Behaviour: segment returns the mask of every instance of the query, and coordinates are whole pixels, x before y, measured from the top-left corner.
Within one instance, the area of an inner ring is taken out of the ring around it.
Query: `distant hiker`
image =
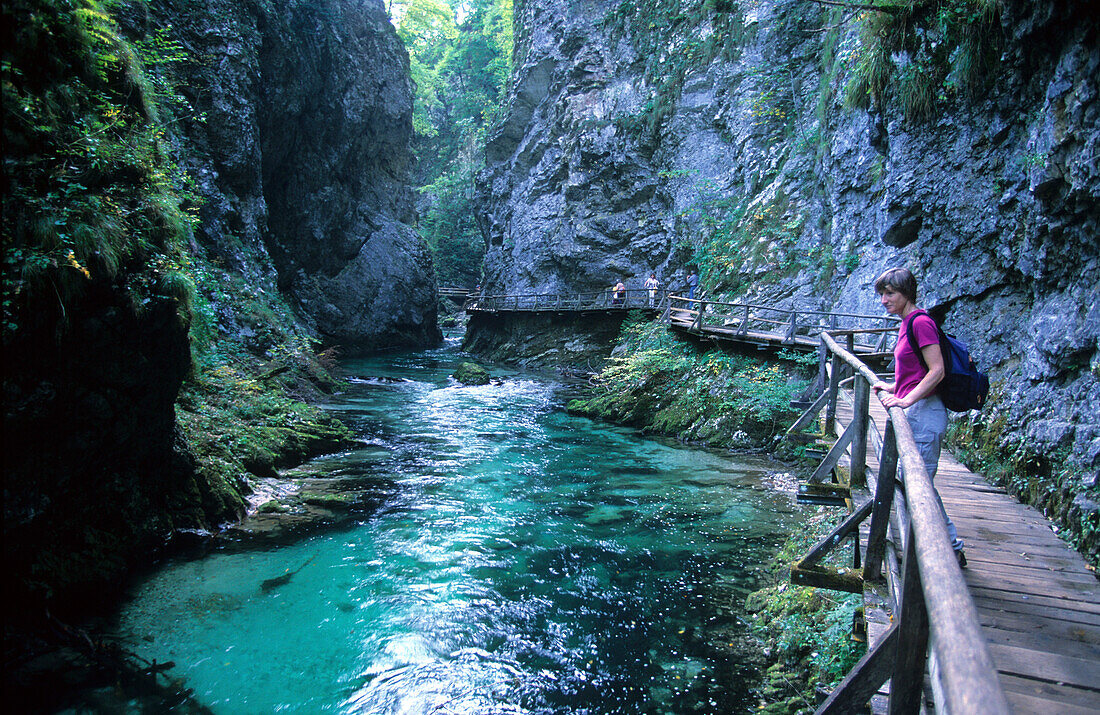
[[[620,279],[613,288],[613,296],[612,305],[618,306],[624,303],[626,296],[626,287]]]
[[[687,278],[688,298],[690,299],[694,299],[699,279],[696,271],[693,267],[689,273]]]
[[[917,283],[912,273],[906,268],[893,268],[884,272],[876,281],[875,288],[886,311],[903,319],[894,351],[895,363],[895,382],[876,382],[871,389],[881,393],[880,400],[885,407],[903,407],[930,480],[936,476],[941,449],[941,440],[947,426],[947,411],[936,391],[945,374],[944,357],[940,347],[938,326],[926,311],[917,307]],[[952,521],[947,514],[937,490],[936,499],[947,526],[948,533],[960,567],[966,565],[962,542]],[[911,322],[916,344],[911,344],[906,335]]]
[[[650,277],[645,281],[644,286],[648,292],[648,303],[649,307],[654,307],[658,288],[660,287],[660,283],[656,277],[655,273],[651,273]]]

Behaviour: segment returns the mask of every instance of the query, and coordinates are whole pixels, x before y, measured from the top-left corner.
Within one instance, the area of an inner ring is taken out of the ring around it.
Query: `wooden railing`
[[[495,312],[508,311],[547,312],[564,311],[650,309],[664,311],[670,295],[668,290],[656,289],[652,301],[648,290],[632,288],[617,292],[610,290],[596,292],[563,294],[554,293],[528,294],[471,295],[465,305],[465,309],[472,312],[481,311]]]
[[[802,430],[826,408],[826,424],[835,418],[841,386],[851,382],[853,418],[812,476],[808,487],[822,484],[833,473],[846,449],[850,454],[849,485],[834,485],[853,509],[848,517],[791,569],[791,581],[858,593],[881,582],[892,623],[818,710],[817,714],[858,712],[888,679],[890,683],[890,713],[918,713],[927,665],[937,711],[999,715],[1009,710],[978,622],[977,613],[956,560],[934,490],[902,407],[889,408],[883,439],[872,439],[879,469],[872,494],[861,488],[866,481],[871,385],[880,378],[827,331],[821,334],[822,369],[829,374],[821,396],[791,428],[791,435]],[[855,542],[852,569],[832,569],[820,565],[824,557],[850,536]],[[860,524],[870,516],[865,548],[860,550]],[[904,488],[897,480],[899,464],[904,477]]]
[[[747,337],[755,333],[781,334],[786,342],[810,342],[815,345],[824,330],[843,330],[847,338],[850,352],[877,353],[886,358],[892,348],[891,337],[896,336],[899,323],[897,318],[887,315],[873,315],[792,308],[782,308],[760,304],[723,302],[704,299],[691,299],[672,294],[668,301],[668,310],[664,316],[666,320],[690,320],[692,328],[700,331],[708,327],[726,330]]]

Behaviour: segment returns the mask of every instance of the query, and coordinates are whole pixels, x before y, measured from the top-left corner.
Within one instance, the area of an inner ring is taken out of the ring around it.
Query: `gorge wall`
[[[407,55],[380,1],[202,2],[160,1],[133,5],[127,24],[146,37],[165,27],[194,60],[181,67],[183,90],[194,111],[185,119],[183,161],[204,199],[196,240],[247,278],[250,285],[288,295],[298,313],[323,340],[350,353],[398,345],[423,345],[438,341],[435,280],[428,249],[414,229],[413,193],[409,182],[412,94]]]
[[[216,528],[241,516],[252,476],[271,476],[276,467],[343,444],[348,432],[332,419],[300,402],[332,386],[317,351],[334,346],[346,353],[437,343],[435,278],[427,248],[415,231],[408,172],[412,103],[407,56],[380,0],[153,2],[71,3],[52,0],[17,0],[3,6],[4,90],[3,394],[5,595],[21,598],[30,610],[64,613],[110,602],[128,569],[175,532]]]
[[[697,261],[710,297],[880,315],[872,281],[887,266],[908,265],[921,281],[921,304],[943,317],[946,329],[967,341],[995,384],[992,406],[973,419],[1008,453],[1075,465],[1037,500],[1063,520],[1100,533],[1100,170],[1100,41],[1096,13],[1085,1],[912,3],[898,15],[784,0],[658,2],[641,7],[607,0],[516,2],[516,71],[509,113],[487,147],[488,167],[480,179],[480,223],[487,245],[486,292],[602,291],[619,279],[637,289],[652,269],[667,287],[680,288],[689,262]]]

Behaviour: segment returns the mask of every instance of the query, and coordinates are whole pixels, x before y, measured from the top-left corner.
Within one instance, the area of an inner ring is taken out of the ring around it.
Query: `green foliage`
[[[786,64],[769,64],[748,69],[748,75],[754,78],[757,88],[753,96],[750,113],[753,118],[753,126],[762,131],[768,140],[779,141],[788,136],[795,126],[795,108],[791,85],[791,71]]]
[[[3,224],[3,346],[32,344],[65,330],[68,313],[95,291],[115,291],[139,314],[154,299],[175,301],[181,319],[189,323],[192,346],[192,375],[180,400],[179,422],[198,457],[205,482],[225,505],[240,506],[244,472],[303,455],[307,448],[334,444],[347,435],[327,417],[290,396],[333,385],[328,357],[319,354],[281,297],[250,286],[244,278],[188,251],[200,201],[191,180],[172,158],[172,127],[184,118],[202,121],[176,87],[175,72],[190,59],[167,27],[131,42],[122,36],[112,14],[120,4],[114,0],[14,0],[3,5],[3,96],[5,159],[5,220]],[[278,373],[283,381],[260,378]]]
[[[184,386],[179,398],[176,411],[177,421],[198,458],[198,470],[211,482],[228,482],[244,493],[251,491],[244,479],[244,475],[273,476],[276,467],[293,465],[317,451],[339,449],[350,443],[352,435],[346,427],[327,414],[290,397],[286,392],[253,371],[240,369],[227,361],[198,375]]]
[[[748,202],[735,195],[727,194],[710,182],[698,184],[698,198],[684,213],[697,217],[704,229],[703,239],[695,249],[692,261],[699,269],[701,287],[713,296],[719,293],[737,295],[748,275],[758,284],[777,281],[787,275],[792,275],[812,265],[812,257],[807,257],[797,250],[796,242],[803,232],[804,220],[794,202],[780,190],[769,198]]]
[[[3,232],[3,332],[5,343],[14,339],[21,328],[53,318],[62,331],[71,302],[93,283],[115,281],[123,271],[135,307],[144,306],[162,288],[179,288],[178,282],[163,279],[164,264],[178,261],[194,217],[183,206],[195,207],[199,203],[184,172],[171,160],[160,106],[170,97],[177,97],[167,73],[183,58],[178,47],[159,35],[148,43],[130,43],[121,36],[111,14],[116,3],[108,0],[16,0],[4,4],[2,73],[6,187]]]
[[[805,527],[790,536],[772,565],[774,584],[750,595],[746,601],[746,609],[753,613],[752,631],[765,642],[772,665],[768,668],[761,694],[764,703],[760,713],[810,713],[814,711],[814,691],[819,688],[831,689],[840,682],[862,655],[865,647],[851,638],[853,621],[862,608],[862,598],[857,594],[845,594],[828,590],[793,585],[788,582],[787,565],[804,555],[814,543],[827,533],[841,517],[820,507],[806,522]]]
[[[845,102],[851,108],[896,101],[910,120],[922,120],[934,116],[937,106],[958,96],[973,96],[994,78],[999,56],[999,0],[878,0],[871,3],[881,9],[861,13],[859,47],[848,47],[838,58],[850,66],[851,74],[846,87]]]
[[[793,396],[805,386],[803,382],[791,379],[781,366],[742,356],[726,354],[716,349],[701,351],[672,335],[661,325],[637,317],[624,324],[621,336],[621,354],[613,359],[599,376],[591,398],[570,402],[569,410],[638,426],[651,431],[718,446],[751,446],[769,443],[794,413],[789,405]]]
[[[475,213],[472,201],[475,174],[484,167],[484,147],[488,133],[503,111],[511,70],[512,44],[512,0],[473,0],[452,4],[439,0],[409,0],[395,3],[391,9],[398,26],[398,32],[410,54],[411,71],[417,86],[414,109],[415,153],[417,157],[422,205],[420,230],[432,251],[440,284],[472,287],[479,282],[484,243],[473,217]]]

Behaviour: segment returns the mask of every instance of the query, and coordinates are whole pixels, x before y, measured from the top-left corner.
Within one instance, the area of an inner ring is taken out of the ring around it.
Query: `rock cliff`
[[[620,278],[637,288],[651,269],[670,287],[680,287],[687,262],[698,259],[709,295],[878,314],[873,278],[889,265],[908,265],[921,281],[920,302],[944,317],[945,329],[965,339],[995,382],[995,404],[979,418],[1009,449],[1077,465],[1049,508],[1068,521],[1095,524],[1100,496],[1100,240],[1100,92],[1100,45],[1096,15],[1085,2],[913,3],[904,17],[786,0],[665,2],[634,7],[609,0],[516,2],[516,70],[510,110],[487,148],[488,166],[480,180],[480,222],[487,244],[486,291],[598,291]]]
[[[427,247],[414,229],[413,195],[408,180],[411,135],[412,91],[407,55],[380,0],[269,3],[220,1],[205,3],[159,0],[130,10],[129,25],[144,37],[163,27],[197,60],[184,66],[186,92],[193,111],[186,120],[182,152],[204,200],[197,240],[258,288],[283,291],[323,341],[353,352],[397,345],[423,345],[438,341],[435,277]]]
[[[257,1],[73,3],[62,0],[17,0],[2,7],[4,117],[3,336],[4,563],[13,595],[36,612],[81,611],[111,599],[127,570],[175,531],[213,529],[241,515],[252,476],[271,476],[279,466],[346,443],[346,428],[299,401],[332,385],[317,344],[350,352],[438,342],[435,280],[427,248],[413,228],[412,194],[406,179],[413,103],[407,56],[379,0]]]

